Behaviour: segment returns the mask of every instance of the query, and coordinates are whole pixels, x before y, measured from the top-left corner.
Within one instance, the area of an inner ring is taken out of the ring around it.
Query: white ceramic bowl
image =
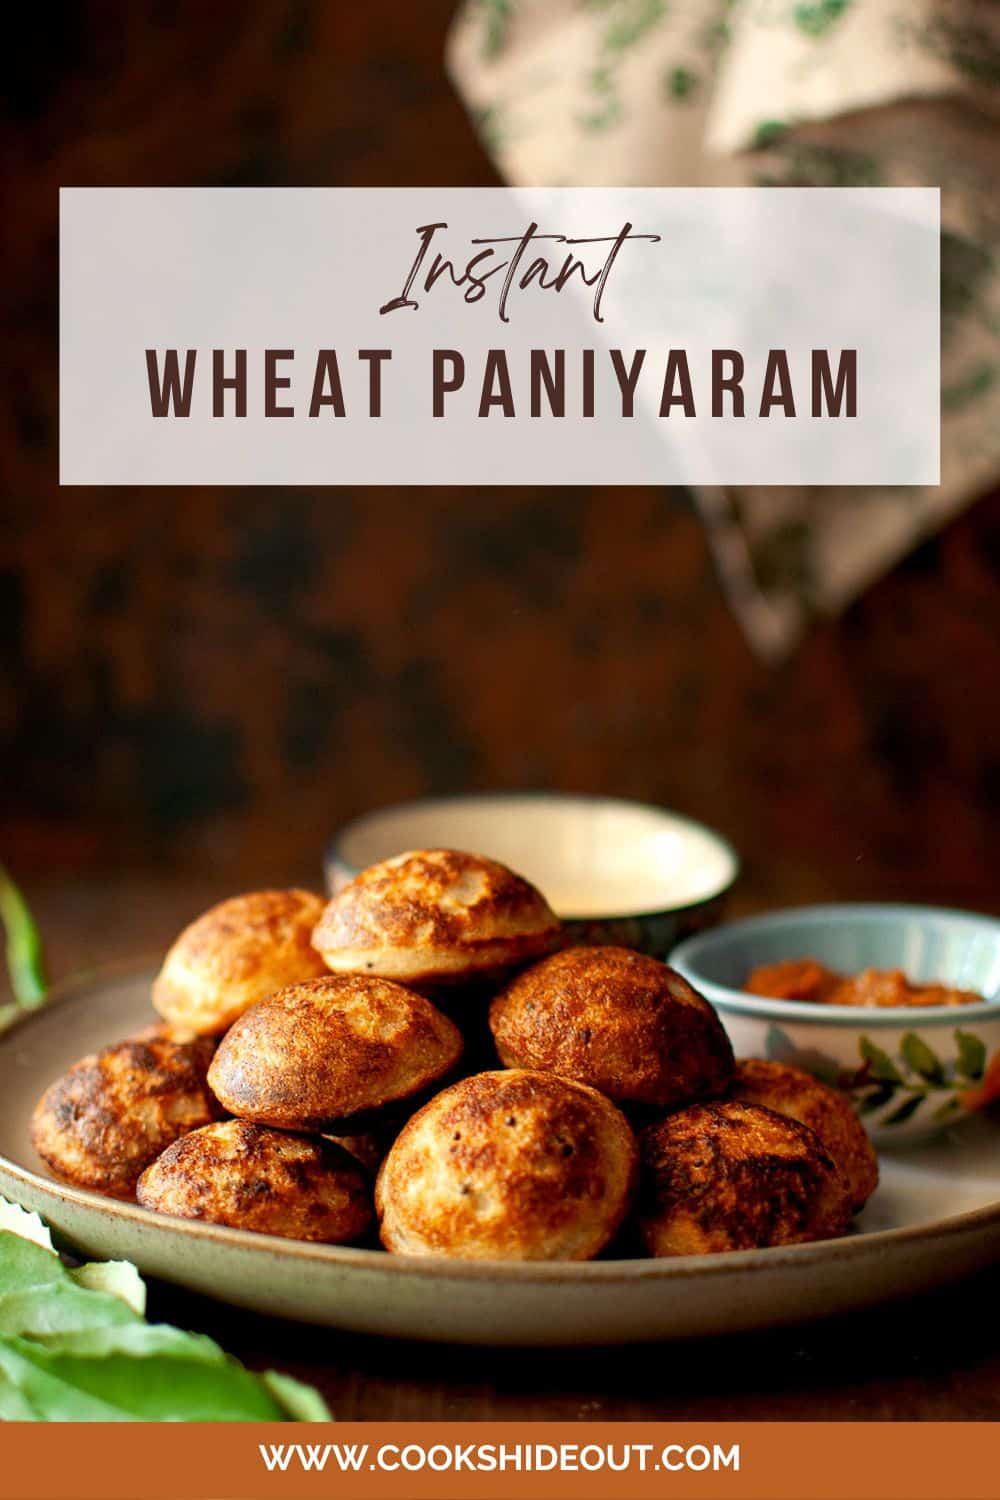
[[[679,944],[669,961],[717,1008],[739,1056],[773,1058],[802,1068],[849,1093],[873,1138],[882,1146],[916,1140],[963,1119],[1000,1095],[1000,920],[987,916],[912,905],[856,904],[781,910],[725,925]],[[838,972],[853,974],[867,968],[900,969],[914,982],[939,981],[985,995],[986,1003],[949,1007],[863,1008],[773,999],[748,994],[740,988],[757,965],[810,956]]]
[[[718,921],[725,896],[738,874],[739,861],[731,845],[713,830],[667,809],[620,799],[564,793],[515,792],[430,799],[382,808],[356,819],[338,832],[327,850],[326,869],[330,888],[336,892],[361,869],[409,849],[443,847],[479,853],[499,860],[535,884],[567,925],[569,942],[615,943],[664,957],[679,938]]]

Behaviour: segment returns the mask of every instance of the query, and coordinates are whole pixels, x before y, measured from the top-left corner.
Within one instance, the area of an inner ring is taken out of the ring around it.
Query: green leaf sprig
[[[163,1324],[150,1324],[144,1318],[145,1288],[135,1268],[125,1261],[69,1268],[54,1251],[48,1231],[38,1218],[0,1199],[0,1420],[39,1421],[329,1421],[332,1415],[317,1391],[275,1371],[257,1375],[226,1354],[213,1340]]]
[[[12,1007],[0,1007],[0,1030],[22,1011],[39,1008],[48,993],[49,984],[40,934],[22,893],[0,862],[0,919],[5,933],[7,966],[14,1003]]]

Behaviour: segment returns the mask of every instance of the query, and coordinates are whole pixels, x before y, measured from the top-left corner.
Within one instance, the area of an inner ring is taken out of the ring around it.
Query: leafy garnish
[[[38,1218],[0,1200],[0,1420],[95,1421],[141,1420],[222,1421],[330,1420],[330,1413],[319,1393],[286,1375],[253,1373],[227,1354],[211,1339],[162,1324],[149,1324],[142,1315],[146,1290],[135,1267],[124,1261],[68,1268],[52,1248],[47,1229]]]
[[[4,867],[0,863],[0,917],[6,936],[6,958],[11,988],[18,1010],[36,1009],[44,1001],[49,986],[40,934],[24,898]],[[0,1013],[0,1022],[10,1020],[11,1016]]]

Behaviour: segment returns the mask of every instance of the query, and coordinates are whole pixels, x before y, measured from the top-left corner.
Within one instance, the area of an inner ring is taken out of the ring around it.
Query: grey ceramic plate
[[[28,1140],[28,1119],[43,1086],[81,1055],[148,1022],[150,973],[111,971],[76,984],[0,1039],[0,1193],[42,1214],[65,1241],[92,1257],[129,1258],[146,1273],[257,1311],[345,1329],[398,1337],[485,1344],[556,1345],[618,1343],[736,1332],[848,1311],[937,1285],[984,1266],[1000,1254],[1000,1126],[981,1120],[919,1152],[883,1157],[883,1183],[852,1235],[838,1241],[714,1257],[573,1264],[476,1264],[391,1257],[378,1251],[308,1245],[164,1217],[59,1184],[47,1177]]]

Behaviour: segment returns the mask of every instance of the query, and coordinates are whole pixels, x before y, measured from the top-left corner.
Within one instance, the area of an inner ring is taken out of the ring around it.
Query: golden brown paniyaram
[[[326,1130],[422,1092],[451,1071],[462,1053],[462,1037],[456,1026],[422,996],[389,981],[366,975],[329,975],[284,988],[244,1013],[222,1040],[209,1072],[209,1084],[227,1111],[242,1118],[290,1130]]]
[[[628,1123],[612,1103],[591,1088],[546,1073],[513,1070],[482,1073],[462,1080],[431,1099],[404,1127],[383,1162],[376,1184],[376,1204],[385,1248],[399,1254],[470,1259],[587,1260],[602,1251],[620,1226],[633,1192],[637,1157],[636,1143]]]
[[[732,1046],[714,1010],[682,977],[654,958],[620,947],[574,947],[558,952],[521,973],[491,1002],[490,1022],[500,1059],[507,1065],[554,1072],[590,1085],[620,1103],[668,1107],[723,1093],[733,1069]]]
[[[221,1112],[206,1082],[215,1042],[205,1037],[179,1042],[155,1027],[80,1060],[46,1090],[36,1107],[32,1121],[32,1140],[37,1151],[56,1175],[73,1184],[125,1199],[132,1196],[141,1171],[180,1136],[219,1118]]]
[[[812,1129],[819,1137],[830,1156],[847,1181],[854,1211],[859,1212],[878,1185],[879,1176],[878,1159],[867,1133],[850,1101],[835,1090],[801,1070],[775,1061],[739,1059],[729,1092],[729,1097],[765,1107],[796,1120]]]
[[[691,1105],[645,1130],[640,1139],[640,1228],[649,1252],[656,1257],[712,1253],[782,1245],[838,1237],[848,1229],[852,1208],[846,1183],[816,1134],[806,1126],[766,1108],[735,1101]]]
[[[324,909],[321,897],[305,891],[293,889],[260,891],[227,899],[203,914],[180,934],[168,953],[153,987],[153,1005],[170,1023],[204,1034],[220,1034],[253,1004],[286,985],[322,975],[327,967],[311,943],[312,932]]]
[[[561,924],[534,886],[496,861],[468,853],[439,849],[408,852],[366,869],[330,900],[312,939],[331,970],[343,973],[369,973],[417,986],[453,984],[498,973],[552,951]]]
[[[283,1132],[235,1119],[203,1127],[179,1139],[148,1167],[138,1182],[138,1203],[161,1213],[295,1239],[331,1243],[347,1243],[362,1236],[372,1220],[371,1192],[368,1179],[356,1159],[330,1140]]]

